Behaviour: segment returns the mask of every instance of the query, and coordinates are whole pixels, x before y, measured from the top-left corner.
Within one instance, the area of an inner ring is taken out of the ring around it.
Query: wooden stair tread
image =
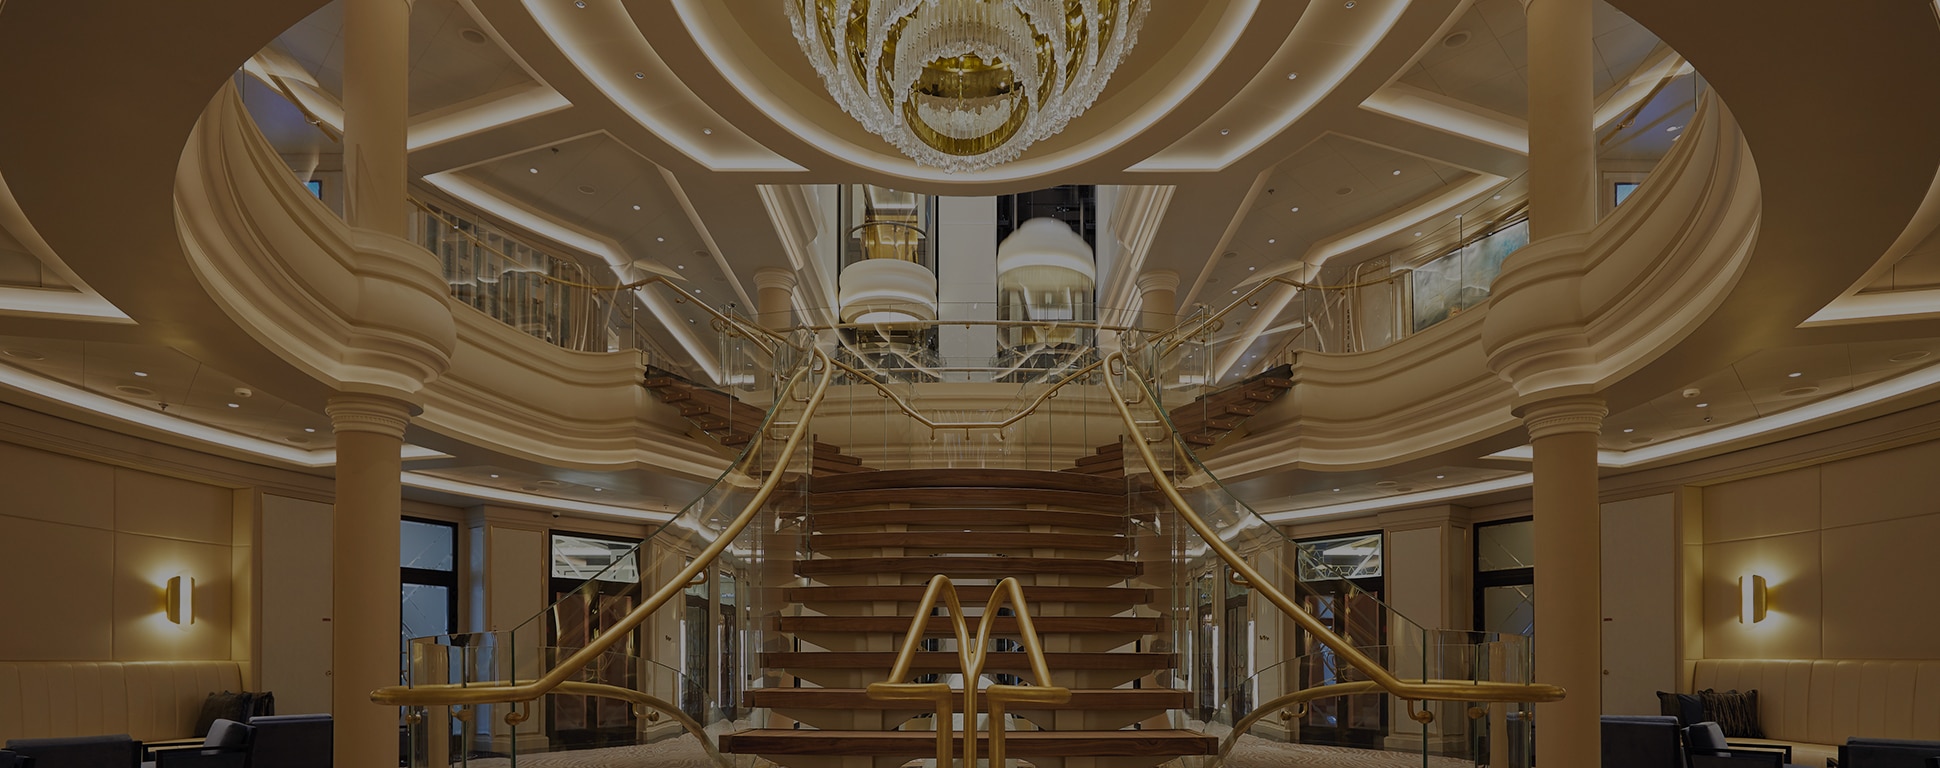
[[[842,574],[906,573],[984,575],[1019,575],[1047,573],[1131,577],[1143,572],[1143,563],[1133,561],[1069,558],[962,556],[941,557],[865,557],[814,559],[796,562],[794,572],[805,577]]]
[[[1107,483],[1120,489],[1114,493],[1026,488],[992,487],[988,488],[970,487],[889,488],[840,491],[815,491],[807,498],[811,509],[826,510],[895,504],[905,504],[959,507],[963,506],[1022,507],[1041,505],[1104,513],[1123,512],[1126,506],[1122,480],[1096,478],[1072,473],[1044,472],[1066,478],[1084,478],[1096,483]],[[835,481],[856,481],[903,470],[883,470],[877,472],[812,479],[809,487],[818,488]]]
[[[927,702],[872,699],[862,688],[759,688],[746,692],[747,705],[753,707],[784,707],[816,709],[894,710],[931,710],[934,706]],[[1071,689],[1071,699],[1061,704],[1014,704],[1009,708],[1018,710],[1081,709],[1164,709],[1184,707],[1189,702],[1190,692],[1180,690],[1144,688],[1140,689]],[[988,711],[988,697],[978,697],[979,711]]]
[[[813,526],[818,530],[848,527],[899,524],[965,526],[975,529],[978,525],[1042,525],[1059,528],[1078,528],[1094,530],[1124,531],[1127,523],[1120,506],[1120,514],[1049,510],[984,508],[913,508],[830,512],[818,511],[813,514]]]
[[[823,669],[859,669],[888,671],[898,654],[894,652],[789,652],[763,653],[762,666],[769,668]],[[1045,656],[1047,666],[1054,671],[1116,669],[1156,670],[1168,667],[1175,661],[1173,654],[1146,652],[1047,652]],[[960,660],[956,652],[918,652],[913,658],[912,670],[960,670]],[[987,654],[986,671],[1012,672],[1029,670],[1027,655],[1021,652],[996,652]]]
[[[777,619],[779,632],[869,632],[907,633],[912,623],[911,618],[902,616],[782,616]],[[1146,633],[1159,631],[1163,620],[1158,617],[1109,617],[1033,616],[1033,624],[1039,633],[1094,633],[1111,632]],[[954,626],[948,617],[931,617],[925,631],[925,635],[954,635]],[[1017,635],[1015,617],[995,617],[992,635]]]
[[[818,532],[809,537],[810,547],[819,550],[844,549],[868,549],[890,547],[929,549],[949,549],[959,552],[972,552],[1002,549],[1074,549],[1124,552],[1129,542],[1124,537],[1104,534],[1021,532],[931,531],[835,533]]]
[[[1123,487],[1118,483],[1080,478],[1052,471],[1000,469],[904,469],[883,471],[864,478],[833,478],[811,484],[810,493],[892,489],[979,488],[1029,489],[1122,495]]]
[[[912,584],[908,585],[835,586],[816,586],[788,588],[784,592],[784,600],[796,603],[819,602],[918,602],[927,585]],[[1148,603],[1153,599],[1152,590],[1140,588],[1112,587],[1023,586],[1024,598],[1030,602],[1073,602],[1135,605]],[[959,598],[966,604],[984,604],[995,587],[989,585],[956,585]]]
[[[1081,457],[1074,462],[1078,466],[1088,466],[1100,464],[1123,463],[1124,457],[1121,451],[1112,453],[1102,453]]]
[[[1218,754],[1218,738],[1188,730],[1121,730],[1117,731],[1007,731],[1005,735],[1006,756],[1019,757],[1084,756],[1207,755]],[[753,729],[720,736],[721,752],[747,754],[855,755],[860,756],[934,756],[938,741],[934,731],[860,731]],[[981,754],[987,754],[988,735],[979,736]],[[956,737],[958,755],[962,753],[963,737]]]

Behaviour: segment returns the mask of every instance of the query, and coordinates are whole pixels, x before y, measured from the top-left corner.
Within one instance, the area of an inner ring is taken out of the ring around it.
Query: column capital
[[[1539,401],[1522,406],[1515,411],[1523,420],[1532,441],[1550,436],[1575,433],[1600,434],[1604,419],[1608,413],[1608,406],[1600,395],[1578,395]]]
[[[753,274],[753,280],[758,290],[773,289],[792,291],[798,283],[794,270],[777,267],[765,267],[757,270]]]
[[[325,412],[331,421],[335,433],[355,432],[375,433],[401,439],[416,409],[405,401],[379,395],[345,393],[332,396],[325,407]]]
[[[1136,280],[1136,287],[1142,293],[1154,291],[1176,291],[1180,283],[1180,275],[1174,270],[1153,270],[1141,273]]]

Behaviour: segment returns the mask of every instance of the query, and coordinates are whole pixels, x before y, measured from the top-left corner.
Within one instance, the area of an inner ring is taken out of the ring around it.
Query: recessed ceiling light
[[[1298,213],[1301,209],[1297,206],[1289,208],[1289,212],[1294,213]]]
[[[712,135],[713,132],[711,128],[704,128],[701,132],[705,135]]]
[[[315,433],[317,430],[314,428],[305,428],[303,432],[310,433]]]
[[[547,479],[536,481],[536,485],[543,487],[557,487],[561,485],[559,481]]]
[[[1445,479],[1447,475],[1443,475],[1440,474],[1436,475],[1436,479]]]
[[[685,268],[684,264],[678,264],[680,265],[676,265],[677,270],[684,270]]]
[[[133,375],[137,377],[148,377],[149,373],[142,371],[134,371]]]
[[[1239,291],[1236,289],[1230,290],[1230,294],[1235,295],[1237,295]]]
[[[1419,237],[1423,236],[1423,232],[1419,231],[1417,231],[1413,233],[1414,238],[1415,237]]]
[[[1344,7],[1348,9],[1352,9],[1356,7],[1358,1],[1354,0],[1346,0]]]
[[[1397,176],[1401,175],[1402,171],[1399,169],[1393,169],[1390,175]]]
[[[1700,408],[1708,408],[1709,403],[1697,403],[1695,407]]]
[[[604,489],[600,487],[595,487],[592,489],[596,492],[603,492]]]
[[[1924,358],[1930,355],[1930,352],[1922,350],[1916,350],[1895,355],[1888,358],[1888,362],[1899,363],[1908,362]]]
[[[1679,125],[1670,125],[1665,128],[1666,132],[1676,133],[1676,132],[1680,131],[1683,126]]]
[[[482,44],[487,40],[486,35],[481,31],[475,28],[468,28],[460,29],[459,35],[465,42],[476,44]]]
[[[529,173],[536,174],[540,171],[535,167],[529,167]]]
[[[583,9],[587,7],[586,0],[574,0],[575,7]]]
[[[488,476],[493,479],[496,479],[500,478],[500,475],[496,473],[493,473]]]
[[[1254,266],[1249,266],[1248,269],[1249,272],[1256,271],[1258,267]]]
[[[1788,378],[1799,378],[1804,374],[1801,372],[1792,372],[1787,375]]]
[[[589,185],[579,185],[576,191],[586,195],[592,195],[596,193],[596,189]]]
[[[1337,196],[1345,196],[1350,194],[1354,191],[1352,187],[1342,187],[1334,191]]]
[[[635,71],[634,75],[636,79],[645,79],[646,75],[643,71]]]
[[[1626,428],[1621,431],[1626,434],[1634,433],[1635,429],[1633,428]]]
[[[1287,76],[1287,80],[1294,80],[1298,78],[1298,72],[1290,72]]]
[[[1274,244],[1278,242],[1276,238],[1269,238],[1267,242],[1270,244]]]
[[[1219,132],[1221,136],[1229,135],[1232,131],[1228,128],[1222,128]]]
[[[1779,394],[1784,397],[1798,397],[1813,394],[1819,392],[1820,388],[1816,386],[1802,386],[1783,390]]]
[[[1503,199],[1501,194],[1497,194],[1492,197],[1493,200],[1499,200]]]
[[[697,295],[698,295],[702,293],[702,289],[698,288],[694,288],[692,292]]]
[[[665,242],[665,238],[666,237],[662,236],[660,237],[656,237],[656,242]]]
[[[1339,492],[1342,490],[1339,488],[1335,488],[1334,487],[1333,492]]]
[[[1451,48],[1461,47],[1470,41],[1471,37],[1471,33],[1465,30],[1455,32],[1444,37],[1441,42],[1444,47]]]
[[[238,408],[241,406],[237,403],[232,403],[227,403],[227,407],[234,408]]]
[[[631,206],[634,211],[638,211],[642,209],[642,206],[638,204],[635,204]]]

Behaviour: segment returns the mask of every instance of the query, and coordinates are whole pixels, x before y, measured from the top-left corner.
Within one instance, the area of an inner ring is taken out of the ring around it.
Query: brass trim
[[[523,702],[533,700],[559,687],[572,675],[609,650],[667,602],[684,592],[696,575],[703,574],[759,512],[780,483],[785,472],[771,470],[740,513],[720,531],[713,542],[617,623],[548,671],[544,676],[528,682],[492,681],[464,684],[440,684],[416,686],[389,686],[371,692],[372,702],[389,706],[411,706]],[[823,400],[835,375],[826,352],[812,347],[808,351],[822,362],[821,377],[801,416],[800,422],[808,422]],[[776,467],[788,465],[808,431],[799,427],[788,436],[775,460]],[[783,391],[792,389],[815,367],[811,364],[796,372],[787,382]],[[759,458],[759,434],[745,453],[750,462]]]
[[[951,690],[946,683],[900,683],[909,677],[915,654],[920,650],[938,596],[944,598],[953,627],[964,684],[962,693],[965,719],[963,765],[977,766],[976,700],[980,676],[988,659],[990,637],[998,609],[1008,602],[1013,609],[1024,650],[1037,686],[993,685],[984,690],[989,702],[990,744],[989,762],[993,766],[1004,766],[1003,708],[1006,703],[1058,704],[1070,700],[1070,689],[1051,685],[1047,663],[1019,582],[1012,576],[1000,581],[987,601],[973,643],[954,583],[944,574],[933,575],[920,601],[906,637],[885,681],[868,685],[868,697],[879,700],[935,702],[938,767],[951,765],[956,730],[951,723]]]
[[[1376,686],[1407,701],[1424,700],[1504,702],[1551,702],[1561,700],[1567,692],[1561,687],[1547,684],[1436,680],[1403,681],[1299,607],[1296,602],[1253,568],[1197,514],[1172,481],[1146,440],[1130,440],[1149,470],[1151,481],[1160,489],[1189,526],[1240,577],[1252,585],[1252,590],[1267,600],[1356,669],[1370,678],[1365,684]],[[1104,379],[1111,401],[1129,430],[1136,430],[1138,425],[1109,369]],[[1122,351],[1112,353],[1104,362],[1115,362],[1129,373],[1130,369]]]

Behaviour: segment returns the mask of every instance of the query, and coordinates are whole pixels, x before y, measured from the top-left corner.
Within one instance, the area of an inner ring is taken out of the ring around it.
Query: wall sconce
[[[193,577],[185,575],[178,575],[169,578],[166,583],[165,596],[165,610],[168,620],[179,625],[192,625],[194,621],[193,610],[193,592],[195,583]]]
[[[1767,584],[1764,577],[1756,575],[1740,576],[1738,581],[1741,595],[1739,618],[1740,623],[1751,624],[1761,622],[1766,618],[1768,610]]]

